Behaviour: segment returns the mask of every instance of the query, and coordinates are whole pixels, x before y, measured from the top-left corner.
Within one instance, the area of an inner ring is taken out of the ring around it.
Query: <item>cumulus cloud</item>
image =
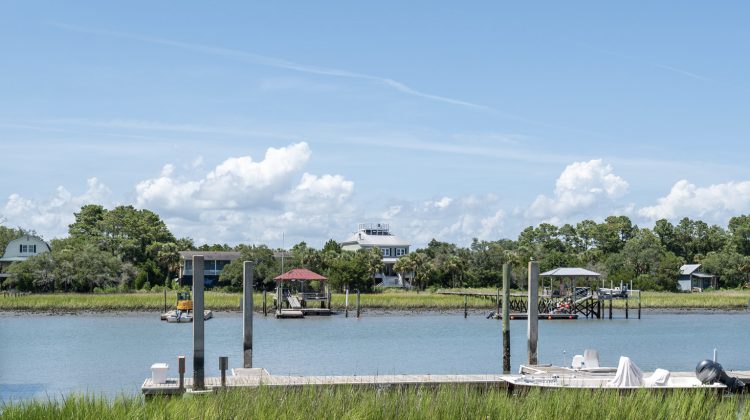
[[[110,200],[111,192],[107,186],[100,182],[96,177],[88,178],[86,190],[81,195],[75,195],[63,186],[58,187],[55,194],[49,199],[38,200],[26,198],[17,193],[11,194],[2,208],[6,225],[18,226],[55,237],[67,234],[68,227],[74,220],[74,212],[78,211],[81,206],[88,204],[107,204]]]
[[[193,212],[194,216],[202,210],[243,209],[258,207],[279,207],[279,197],[288,193],[293,186],[293,182],[309,159],[311,152],[307,143],[303,142],[280,148],[268,148],[262,161],[256,161],[250,156],[232,157],[225,160],[200,179],[181,179],[174,174],[174,168],[170,163],[164,167],[159,177],[142,181],[136,185],[136,204],[140,207],[144,207],[170,211],[182,214]]]
[[[677,181],[667,195],[658,199],[656,205],[643,207],[637,211],[639,215],[648,219],[655,220],[663,218],[670,219],[676,219],[684,217],[707,217],[717,221],[723,221],[729,216],[741,214],[750,211],[750,181],[732,182],[711,185],[707,187],[699,187],[685,180]]]
[[[553,197],[548,197],[540,194],[526,211],[525,216],[533,218],[544,218],[556,220],[594,208],[603,201],[609,202],[623,196],[628,190],[629,185],[625,180],[615,174],[612,167],[603,163],[601,159],[597,159],[584,162],[575,162],[567,166],[557,179]]]
[[[450,197],[443,197],[439,199],[417,202],[402,202],[390,205],[378,215],[380,221],[389,222],[394,233],[409,241],[416,246],[425,246],[430,240],[434,239],[466,245],[474,238],[489,240],[495,240],[503,237],[506,213],[500,208],[499,198],[492,194],[478,196],[472,195],[454,198]]]

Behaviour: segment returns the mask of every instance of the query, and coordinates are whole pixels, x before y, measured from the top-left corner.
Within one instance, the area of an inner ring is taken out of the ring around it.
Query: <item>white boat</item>
[[[673,372],[663,369],[657,369],[653,372],[643,373],[629,357],[621,356],[618,367],[599,367],[598,356],[594,350],[584,356],[575,356],[572,367],[565,367],[550,365],[521,365],[517,375],[505,375],[501,378],[514,386],[548,388],[577,388],[634,389],[644,388],[651,389],[730,389],[736,391],[745,387],[744,383],[736,378],[730,378],[723,370],[720,364],[707,360],[700,363],[695,372]]]
[[[174,323],[193,322],[193,311],[186,311],[174,310],[170,311],[163,315],[162,319],[166,320],[167,322]],[[212,319],[213,315],[211,310],[204,310],[204,320]]]

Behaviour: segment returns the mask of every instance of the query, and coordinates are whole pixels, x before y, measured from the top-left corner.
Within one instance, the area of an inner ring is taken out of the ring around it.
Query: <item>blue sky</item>
[[[425,2],[379,2],[367,5],[350,2],[123,3],[10,1],[0,6],[0,139],[4,156],[0,181],[0,214],[5,224],[35,229],[46,238],[64,236],[74,211],[84,203],[131,204],[158,212],[178,236],[191,236],[198,242],[259,243],[280,246],[282,231],[290,244],[302,240],[318,247],[329,238],[344,239],[360,222],[387,221],[394,231],[419,246],[434,238],[466,245],[475,237],[488,240],[516,236],[523,227],[546,221],[561,223],[624,213],[644,227],[663,217],[675,220],[687,216],[725,225],[729,216],[750,212],[750,176],[746,167],[749,99],[748,8],[744,3],[660,2],[589,2],[478,2],[469,4]]]

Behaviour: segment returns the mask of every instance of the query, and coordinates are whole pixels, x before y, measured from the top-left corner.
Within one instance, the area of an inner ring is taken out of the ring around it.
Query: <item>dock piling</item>
[[[464,318],[467,318],[468,314],[468,296],[464,295]]]
[[[186,367],[186,361],[185,356],[178,356],[178,370],[179,380],[178,385],[180,390],[184,390],[184,379]]]
[[[360,318],[360,293],[359,289],[356,290],[357,296],[357,318]]]
[[[639,289],[638,294],[638,319],[641,319],[641,292]]]
[[[510,297],[510,283],[511,269],[510,264],[506,263],[503,266],[503,285],[502,318],[503,350],[503,369],[504,373],[510,373],[511,366],[510,365],[510,334],[509,323],[510,317],[509,313]]]
[[[610,296],[609,303],[609,319],[612,319],[613,300]]]
[[[195,255],[193,258],[193,353],[193,389],[202,391],[205,387],[204,354],[204,255]]]
[[[625,318],[628,319],[629,317],[629,296],[626,296],[625,301]]]
[[[166,287],[164,290],[164,309],[163,313],[166,313],[167,311],[167,296]]]
[[[250,261],[244,261],[243,270],[243,368],[252,368],[253,337],[253,273],[254,263]]]
[[[528,329],[527,333],[528,347],[528,364],[533,366],[538,364],[537,352],[538,338],[538,306],[539,266],[538,262],[534,261],[530,261],[528,267],[528,300],[527,304],[528,318]]]
[[[349,303],[349,290],[347,286],[345,293],[345,318],[348,318],[349,308],[348,309]]]
[[[220,356],[219,359],[219,369],[221,373],[221,385],[222,387],[226,387],[226,372],[228,368],[228,357],[226,356]]]
[[[262,304],[263,310],[263,314],[265,318],[267,315],[267,291],[265,290],[263,290],[263,306]]]

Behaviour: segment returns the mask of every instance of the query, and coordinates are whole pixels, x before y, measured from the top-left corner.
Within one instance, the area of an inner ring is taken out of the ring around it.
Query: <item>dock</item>
[[[402,386],[428,386],[454,384],[503,387],[508,386],[500,374],[437,375],[424,374],[414,375],[360,375],[338,376],[310,376],[272,375],[262,368],[234,368],[231,375],[226,376],[225,386],[222,386],[220,377],[205,377],[205,388],[209,391],[215,391],[225,388],[254,388],[262,386],[300,387],[309,386],[356,386],[379,387]],[[159,384],[154,383],[151,378],[147,378],[140,389],[145,396],[168,395],[176,395],[193,392],[193,378],[184,378],[184,388],[179,387],[179,378],[169,378],[165,383]]]

